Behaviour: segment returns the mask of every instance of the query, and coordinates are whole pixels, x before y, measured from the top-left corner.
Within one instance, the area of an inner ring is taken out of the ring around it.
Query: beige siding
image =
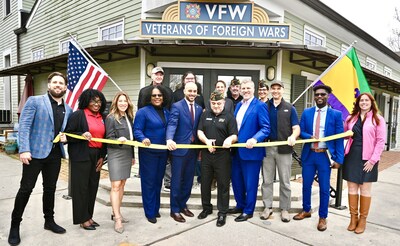
[[[87,1],[42,1],[28,28],[28,32],[21,36],[21,59],[23,63],[27,63],[31,61],[31,55],[32,49],[39,47],[44,47],[45,57],[51,57],[59,54],[59,43],[60,39],[68,38],[68,32],[77,36],[78,41],[86,48],[98,40],[98,30],[99,26],[118,20],[124,20],[124,39],[132,39],[137,35],[139,28],[138,21],[140,17],[141,9],[141,5],[140,1],[103,1],[89,0]],[[62,11],[54,11],[54,9],[62,9]]]

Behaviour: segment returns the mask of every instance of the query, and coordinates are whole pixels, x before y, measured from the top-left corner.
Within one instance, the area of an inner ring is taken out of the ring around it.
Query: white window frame
[[[10,0],[3,0],[3,15],[5,19],[8,15],[10,15],[12,11],[11,12],[12,8],[12,1]],[[6,13],[6,5],[7,1],[9,4],[10,12],[8,13]]]
[[[45,58],[45,52],[44,47],[38,47],[40,48],[36,48],[32,49],[31,54],[31,61],[37,61]],[[36,53],[39,53],[37,52],[43,53],[41,54],[43,55],[38,58],[36,58]]]
[[[377,61],[369,57],[367,57],[366,60],[366,68],[372,71],[376,71],[377,69]]]
[[[111,40],[123,40],[124,38],[124,32],[125,26],[124,19],[120,19],[122,20],[115,21],[111,23],[106,24],[99,26],[98,31],[98,41]],[[117,26],[120,25],[122,26],[121,35],[121,37],[113,38],[115,39],[103,39],[102,31],[106,29],[110,29]]]
[[[308,44],[306,41],[306,34],[308,34],[322,40],[322,45],[320,46],[325,47],[326,45],[326,36],[322,33],[306,25],[304,27],[303,42],[305,45],[318,46],[320,45],[314,44]]]
[[[73,38],[69,37],[68,38],[60,39],[59,44],[59,54],[64,54],[69,52],[69,42],[72,40],[74,39],[72,38],[76,39],[76,36],[73,36]],[[63,50],[63,44],[67,44],[68,46],[67,45],[67,50]]]
[[[392,76],[392,69],[386,66],[385,65],[383,73],[384,75],[385,76],[389,78],[393,77]]]

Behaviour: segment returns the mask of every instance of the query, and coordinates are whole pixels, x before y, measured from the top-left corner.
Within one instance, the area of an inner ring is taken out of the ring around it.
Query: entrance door
[[[214,92],[215,84],[218,80],[223,80],[227,85],[227,89],[230,85],[231,80],[235,78],[241,80],[246,79],[250,79],[255,82],[256,90],[260,76],[260,70],[240,70],[218,69],[208,69],[196,68],[192,69],[188,68],[173,68],[163,67],[164,71],[164,80],[163,84],[168,85],[174,92],[181,83],[181,79],[182,75],[188,71],[192,71],[196,76],[198,81],[202,86],[202,92],[205,101],[209,100],[209,96],[213,90]]]
[[[391,123],[389,127],[390,133],[390,148],[392,149],[396,148],[397,130],[397,126],[398,122],[397,120],[398,116],[399,100],[398,98],[394,98],[392,99],[391,118]]]

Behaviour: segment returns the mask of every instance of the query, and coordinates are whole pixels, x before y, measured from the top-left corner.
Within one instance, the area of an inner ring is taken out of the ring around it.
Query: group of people
[[[226,82],[218,80],[208,102],[204,102],[194,73],[188,72],[183,76],[181,87],[174,92],[163,84],[164,72],[160,66],[152,70],[152,83],[139,91],[138,109],[134,118],[134,107],[127,93],[121,91],[116,94],[110,106],[109,115],[104,115],[107,100],[100,91],[92,89],[84,90],[79,98],[78,110],[73,112],[63,99],[67,86],[67,78],[61,73],[55,72],[48,75],[48,92],[44,95],[30,97],[25,105],[20,118],[20,159],[23,164],[21,183],[15,200],[8,241],[12,246],[20,243],[20,225],[23,213],[40,172],[43,177],[43,210],[45,221],[44,228],[55,233],[67,232],[54,221],[54,195],[61,164],[61,158],[65,156],[63,145],[67,142],[71,167],[71,185],[73,209],[73,222],[86,230],[95,230],[100,225],[93,220],[95,202],[103,161],[107,154],[111,185],[110,198],[112,206],[111,218],[114,222],[114,230],[121,234],[124,230],[123,223],[129,222],[120,212],[126,180],[130,177],[131,168],[135,163],[133,146],[122,144],[128,140],[136,140],[146,147],[139,147],[139,165],[144,213],[149,222],[156,223],[160,215],[160,195],[164,177],[170,181],[170,215],[176,222],[186,222],[185,217],[195,217],[186,205],[191,193],[196,163],[201,154],[201,198],[203,210],[197,217],[202,220],[214,212],[211,202],[211,189],[213,178],[217,180],[218,188],[217,193],[218,227],[225,225],[227,214],[240,214],[234,219],[238,223],[253,218],[257,195],[260,170],[263,178],[261,187],[264,210],[259,217],[265,221],[272,215],[273,191],[276,169],[279,177],[279,204],[282,222],[290,222],[291,194],[290,183],[293,147],[299,135],[302,139],[316,139],[313,143],[304,144],[301,157],[303,182],[303,210],[292,218],[298,220],[311,217],[311,190],[315,175],[317,174],[320,188],[320,198],[318,231],[327,230],[330,179],[331,169],[343,166],[344,179],[348,181],[348,192],[351,221],[347,229],[356,233],[364,233],[371,200],[371,183],[377,181],[379,160],[385,144],[385,121],[379,114],[374,98],[365,92],[357,97],[353,111],[343,124],[342,113],[329,107],[327,101],[332,91],[330,87],[322,84],[313,87],[315,106],[304,110],[299,122],[295,107],[283,99],[284,85],[281,81],[274,81],[269,85],[261,80],[258,85],[259,99],[255,97],[255,83],[250,80],[231,80],[228,92]],[[351,129],[354,133],[345,146],[342,138],[325,142],[318,139],[342,133]],[[265,142],[287,141],[287,145],[273,146],[265,148],[255,144]],[[231,181],[236,203],[235,207],[229,209],[229,191]],[[103,138],[115,140],[117,144],[104,144],[90,139]],[[202,149],[191,148],[191,144],[203,144],[207,147]],[[167,149],[152,148],[152,144],[166,145]],[[231,148],[235,142],[242,143],[245,147]],[[82,136],[83,140],[67,135],[63,132]],[[60,137],[60,143],[52,143],[56,136]],[[272,98],[268,97],[270,91]]]

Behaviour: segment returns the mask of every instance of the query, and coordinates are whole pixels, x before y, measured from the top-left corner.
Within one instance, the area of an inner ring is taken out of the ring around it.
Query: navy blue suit
[[[239,148],[234,151],[232,166],[232,184],[237,208],[243,210],[243,213],[249,214],[253,214],[257,197],[259,174],[263,159],[265,156],[265,147],[255,147],[251,149],[243,148]],[[247,139],[254,138],[259,142],[263,142],[268,136],[270,132],[270,128],[268,110],[266,104],[255,98],[254,97],[244,115],[238,134],[238,143],[246,143]],[[235,111],[235,118],[242,105],[242,102],[237,104]]]
[[[171,213],[179,213],[181,210],[186,208],[186,204],[190,196],[193,182],[195,165],[197,158],[197,150],[191,149],[177,149],[171,152],[172,159],[171,192],[170,191],[171,209]],[[172,139],[174,141],[178,144],[191,144],[193,138],[196,143],[197,139],[197,128],[200,117],[202,113],[203,108],[194,102],[195,111],[194,124],[192,124],[188,105],[186,100],[182,99],[172,105],[166,135],[166,140]]]
[[[164,176],[168,155],[168,150],[160,150],[148,148],[139,148],[139,170],[141,177],[142,200],[146,218],[155,218],[159,212],[160,206],[160,195],[163,177]],[[151,104],[138,110],[135,117],[134,126],[134,136],[137,141],[141,142],[148,137],[152,144],[160,144],[165,145],[167,123],[169,116],[169,112],[165,107],[163,110],[165,120],[162,119],[156,110]]]
[[[301,158],[302,162],[303,190],[303,210],[307,212],[311,211],[311,190],[316,172],[318,173],[318,177],[320,190],[320,198],[319,217],[323,218],[327,218],[328,213],[330,182],[330,177],[331,171],[329,158],[326,152],[317,153],[312,151],[311,150],[312,143],[306,143],[303,147]],[[325,137],[341,133],[343,133],[344,130],[342,118],[342,114],[340,111],[329,108],[327,110],[325,124]],[[310,139],[313,135],[313,130],[314,116],[316,108],[312,107],[304,110],[302,114],[300,124],[301,132],[300,137],[303,139]],[[343,164],[344,155],[344,151],[343,138],[326,142],[327,147],[331,155],[332,160],[339,164]]]

